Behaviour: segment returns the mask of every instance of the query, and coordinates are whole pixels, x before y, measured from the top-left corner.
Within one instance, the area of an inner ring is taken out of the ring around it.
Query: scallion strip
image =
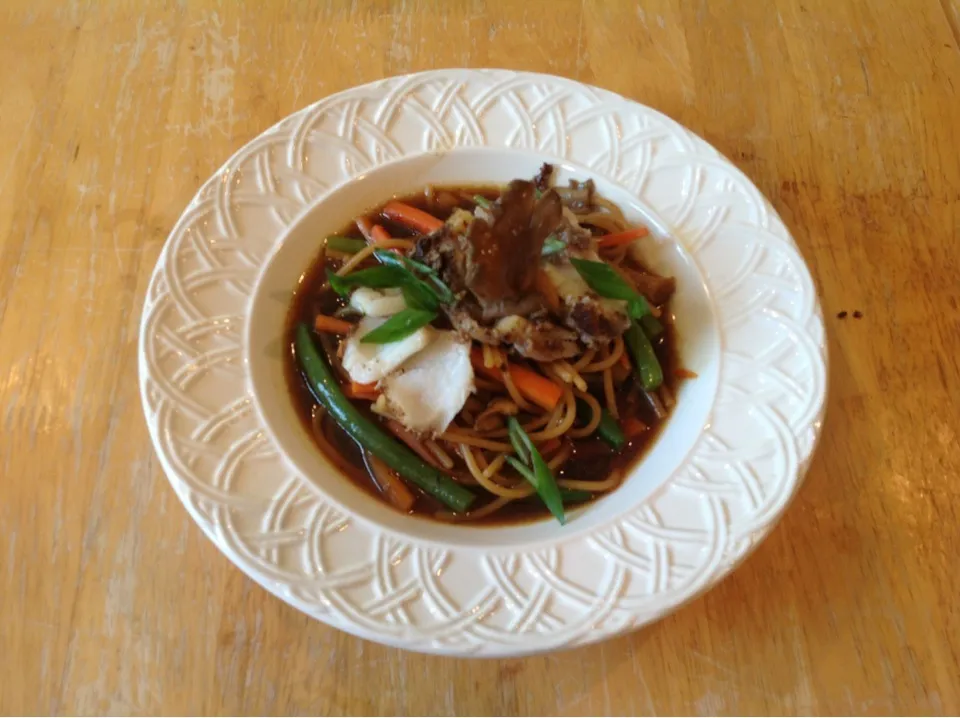
[[[340,276],[327,268],[327,277],[331,287],[334,291],[342,296],[347,296],[354,287],[386,288],[395,287],[402,287],[407,280],[406,274],[401,270],[395,267],[385,266],[378,266],[353,272],[345,276]]]
[[[548,509],[562,525],[566,523],[563,507],[563,503],[557,483],[549,467],[540,454],[533,442],[523,429],[516,417],[510,416],[508,420],[509,433],[523,446],[529,456],[532,470],[529,474],[521,473],[534,487]]]
[[[591,289],[602,297],[627,301],[629,314],[632,318],[636,319],[651,313],[649,303],[607,263],[571,258],[571,262],[581,276]]]
[[[382,324],[360,338],[360,343],[371,344],[385,344],[400,341],[436,319],[437,315],[436,311],[427,311],[419,309],[406,309],[392,316]]]
[[[331,250],[348,254],[355,254],[367,246],[366,241],[362,239],[340,236],[331,236],[326,238],[326,247]]]

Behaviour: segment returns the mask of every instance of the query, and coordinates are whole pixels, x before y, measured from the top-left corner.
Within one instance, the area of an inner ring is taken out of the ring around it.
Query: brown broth
[[[322,289],[327,267],[335,271],[343,262],[328,256],[324,262],[316,261],[304,276],[287,316],[285,338],[289,350],[285,367],[288,389],[304,428],[327,458],[360,488],[387,503],[368,474],[359,445],[327,415],[320,422],[327,447],[318,442],[314,432],[314,417],[319,407],[296,362],[292,348],[295,328],[301,321],[311,326],[317,313],[332,314],[344,305],[344,300],[329,289]],[[632,386],[632,378],[616,389],[621,423],[632,417],[641,420],[649,429],[617,451],[595,435],[581,439],[564,439],[572,444],[572,455],[556,473],[558,478],[601,481],[617,470],[627,473],[644,455],[661,431],[666,419],[658,421],[653,408]],[[422,192],[400,200],[445,220],[456,208],[473,209],[474,203],[470,198],[478,194],[492,200],[499,196],[499,189],[486,186],[435,188],[436,197],[443,197],[444,203],[430,202]],[[676,332],[668,310],[668,302],[661,318],[665,331],[653,344],[663,370],[666,388],[675,396],[679,381],[675,373],[678,367]],[[534,497],[511,502],[489,517],[466,523],[476,526],[509,524],[551,517],[543,503]],[[408,483],[417,498],[411,514],[432,518],[445,507],[438,501]],[[365,216],[373,223],[382,225],[394,238],[413,237],[411,231],[383,216],[378,208]],[[336,373],[338,364],[334,356],[339,340],[331,335],[322,340],[315,334],[314,339]],[[455,462],[454,474],[470,475],[463,462],[450,446],[444,446]],[[471,486],[479,496],[472,509],[478,509],[493,498],[479,487]],[[369,410],[367,401],[353,401],[363,413],[379,424],[383,419]],[[355,223],[350,223],[337,236],[363,238]],[[605,406],[602,387],[591,384],[590,392]],[[572,510],[589,502],[569,505]],[[606,494],[598,493],[590,502]],[[510,361],[524,361],[513,356]]]

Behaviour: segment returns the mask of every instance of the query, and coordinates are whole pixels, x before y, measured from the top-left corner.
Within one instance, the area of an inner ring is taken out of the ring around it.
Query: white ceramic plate
[[[147,292],[141,330],[140,372],[143,403],[153,442],[175,491],[202,529],[238,567],[277,596],[322,621],[370,640],[421,651],[462,655],[518,655],[596,641],[655,620],[706,589],[731,570],[770,530],[799,486],[817,441],[826,399],[826,354],[822,316],[809,272],[781,220],[749,180],[707,144],[663,115],[611,93],[556,77],[503,71],[444,70],[388,79],[339,93],[289,117],[244,147],[202,187],[172,232]],[[337,475],[302,430],[287,398],[280,361],[283,320],[292,292],[325,235],[390,196],[437,183],[502,181],[533,175],[544,159],[560,165],[562,179],[592,177],[603,194],[658,234],[644,244],[644,256],[680,281],[674,305],[683,364],[700,375],[682,385],[678,406],[652,450],[616,492],[576,512],[566,528],[549,521],[504,528],[450,526],[395,514]]]

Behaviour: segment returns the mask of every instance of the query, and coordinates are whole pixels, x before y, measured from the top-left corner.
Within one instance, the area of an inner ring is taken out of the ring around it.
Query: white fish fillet
[[[350,298],[350,306],[357,311],[367,316],[378,317],[386,317],[400,312],[408,308],[400,290],[392,288],[381,290],[365,287],[360,287],[353,292]]]
[[[408,428],[421,433],[430,434],[441,434],[461,410],[470,394],[474,391],[474,374],[470,359],[469,343],[462,342],[454,332],[433,330],[429,345],[409,359],[400,369],[386,378],[381,385],[389,412]]]
[[[431,338],[431,331],[425,326],[402,340],[385,344],[362,344],[360,339],[368,333],[385,322],[385,318],[365,317],[359,322],[357,330],[345,341],[345,347],[342,363],[344,368],[353,380],[359,383],[371,383],[380,381],[399,367],[428,344]]]

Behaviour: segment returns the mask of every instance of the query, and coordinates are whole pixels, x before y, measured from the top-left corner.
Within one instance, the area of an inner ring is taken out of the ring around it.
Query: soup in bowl
[[[283,237],[257,283],[246,343],[255,400],[268,428],[286,457],[318,490],[356,516],[424,539],[458,543],[531,541],[581,530],[611,517],[648,496],[686,454],[705,420],[716,382],[716,329],[696,266],[664,233],[656,217],[618,188],[598,182],[576,168],[502,150],[465,151],[422,156],[387,165],[332,192],[300,217]]]

